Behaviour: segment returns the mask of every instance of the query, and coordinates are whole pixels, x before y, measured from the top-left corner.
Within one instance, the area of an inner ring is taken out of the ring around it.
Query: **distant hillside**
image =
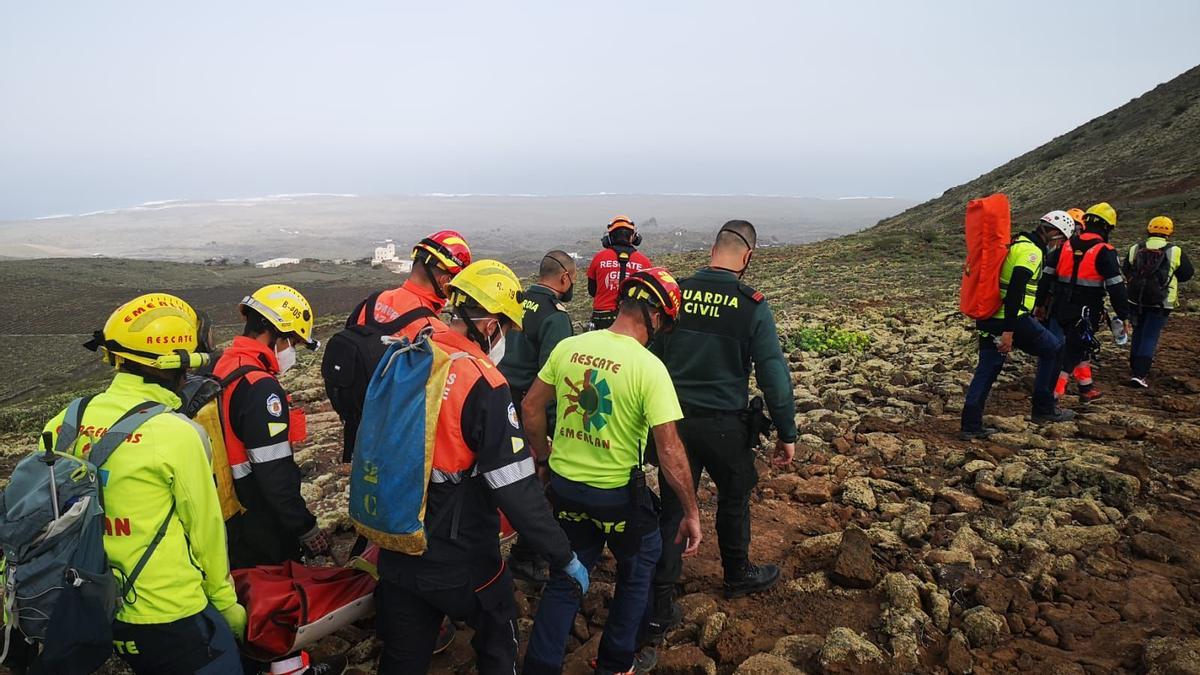
[[[339,319],[371,291],[399,283],[401,277],[379,269],[353,265],[299,264],[270,270],[241,265],[218,266],[110,259],[45,259],[0,262],[0,369],[0,423],[5,405],[12,405],[53,392],[73,393],[101,381],[107,370],[98,357],[80,346],[119,304],[147,291],[164,291],[177,294],[211,316],[220,339],[229,339],[240,325],[236,304],[244,295],[267,283],[287,283],[300,287],[316,308],[318,320]]]
[[[930,229],[943,232],[960,230],[967,200],[995,192],[1006,192],[1014,205],[1014,225],[1031,220],[1050,210],[1077,206],[1082,208],[1099,201],[1110,201],[1118,211],[1122,237],[1142,228],[1149,217],[1165,212],[1184,224],[1195,223],[1200,211],[1200,65],[1122,106],[1011,161],[974,180],[946,191],[943,195],[879,222],[876,233]]]

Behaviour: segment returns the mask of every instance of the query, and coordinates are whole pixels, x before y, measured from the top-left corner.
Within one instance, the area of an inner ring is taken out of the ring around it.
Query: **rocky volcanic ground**
[[[985,442],[957,441],[957,412],[975,360],[971,333],[959,315],[866,309],[824,321],[864,327],[874,340],[863,355],[790,353],[801,435],[794,469],[779,472],[764,461],[753,507],[753,558],[781,564],[784,581],[768,594],[728,601],[720,595],[721,572],[712,522],[716,496],[706,478],[700,494],[707,536],[698,557],[687,561],[682,599],[685,621],[660,651],[658,673],[1016,673],[1200,672],[1200,398],[1200,379],[1195,373],[1200,317],[1177,314],[1164,337],[1154,390],[1136,391],[1123,386],[1122,352],[1107,343],[1098,379],[1107,396],[1087,408],[1067,400],[1080,414],[1077,421],[1038,429],[1027,421],[1032,359],[1017,355],[994,391],[988,422],[1004,431]],[[312,441],[296,455],[308,479],[302,489],[325,525],[339,530],[343,549],[352,540],[346,515],[347,469],[338,464],[339,428],[324,399],[315,367],[293,376],[296,398],[309,408]],[[583,674],[596,649],[613,589],[613,564],[609,558],[599,567],[574,629],[566,672]],[[367,624],[330,638],[316,651],[348,649],[359,672],[372,672],[378,646]],[[437,673],[472,672],[468,629],[435,663]],[[520,629],[527,636],[538,589],[519,584]]]

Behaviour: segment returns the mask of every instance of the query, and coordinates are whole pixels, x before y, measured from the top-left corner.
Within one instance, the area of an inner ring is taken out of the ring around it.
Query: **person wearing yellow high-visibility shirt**
[[[162,413],[147,420],[104,465],[99,475],[104,487],[105,525],[104,548],[119,582],[134,574],[133,568],[164,525],[162,538],[119,606],[113,625],[114,650],[138,675],[156,673],[242,673],[236,641],[244,635],[247,612],[238,603],[229,570],[224,523],[213,479],[206,433],[180,413]],[[176,393],[187,369],[203,366],[209,355],[197,352],[197,314],[183,299],[163,293],[152,293],[133,299],[117,309],[86,346],[101,353],[117,372],[108,388],[86,401],[80,420],[80,435],[71,452],[85,458],[98,431],[112,427],[124,414],[149,402],[177,409],[182,403]],[[65,409],[44,427],[56,442],[65,414]]]
[[[1131,371],[1129,385],[1140,388],[1149,388],[1148,378],[1161,333],[1165,327],[1168,317],[1178,301],[1179,283],[1190,281],[1195,271],[1194,265],[1182,249],[1170,241],[1175,229],[1174,220],[1165,216],[1157,216],[1148,221],[1146,241],[1131,246],[1122,267],[1129,286],[1133,328],[1130,362]]]

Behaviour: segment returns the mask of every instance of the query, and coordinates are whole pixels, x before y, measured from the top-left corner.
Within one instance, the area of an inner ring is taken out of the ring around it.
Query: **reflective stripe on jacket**
[[[1024,234],[1019,234],[1011,244],[1001,269],[1000,280],[1001,298],[1007,298],[1008,287],[1015,269],[1024,268],[1031,272],[1031,280],[1025,285],[1024,295],[1018,315],[1026,315],[1032,312],[1035,301],[1037,288],[1042,272],[1044,254],[1041,248]],[[1000,309],[993,315],[993,319],[1003,319],[1006,315],[1005,307],[1002,301]]]
[[[1124,282],[1120,275],[1110,278],[1104,278],[1097,269],[1096,261],[1100,253],[1105,250],[1113,250],[1112,245],[1104,241],[1100,234],[1089,232],[1084,233],[1063,243],[1055,272],[1058,282],[1065,284],[1072,284],[1072,277],[1076,278],[1073,285],[1097,288],[1112,286]],[[1091,244],[1083,254],[1079,263],[1078,270],[1074,271],[1074,247],[1077,241]]]
[[[1169,276],[1168,293],[1163,308],[1172,310],[1175,306],[1178,298],[1178,281],[1176,274],[1182,262],[1183,251],[1179,246],[1169,243],[1164,237],[1148,237],[1144,244],[1136,244],[1130,247],[1128,254],[1128,265],[1133,266],[1136,254],[1140,247],[1152,250],[1158,250],[1169,246],[1168,254]]]

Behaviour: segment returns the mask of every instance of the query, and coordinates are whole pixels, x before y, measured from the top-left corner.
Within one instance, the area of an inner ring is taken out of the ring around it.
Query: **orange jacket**
[[[441,312],[446,303],[445,299],[438,296],[433,290],[425,288],[408,279],[402,286],[380,293],[374,308],[374,317],[377,322],[386,324],[417,308],[425,308],[436,314]],[[412,340],[425,327],[432,326],[435,332],[445,331],[446,325],[436,317],[422,317],[409,323],[397,333],[397,337],[407,337]],[[359,325],[365,324],[368,308],[364,307],[355,321]]]

